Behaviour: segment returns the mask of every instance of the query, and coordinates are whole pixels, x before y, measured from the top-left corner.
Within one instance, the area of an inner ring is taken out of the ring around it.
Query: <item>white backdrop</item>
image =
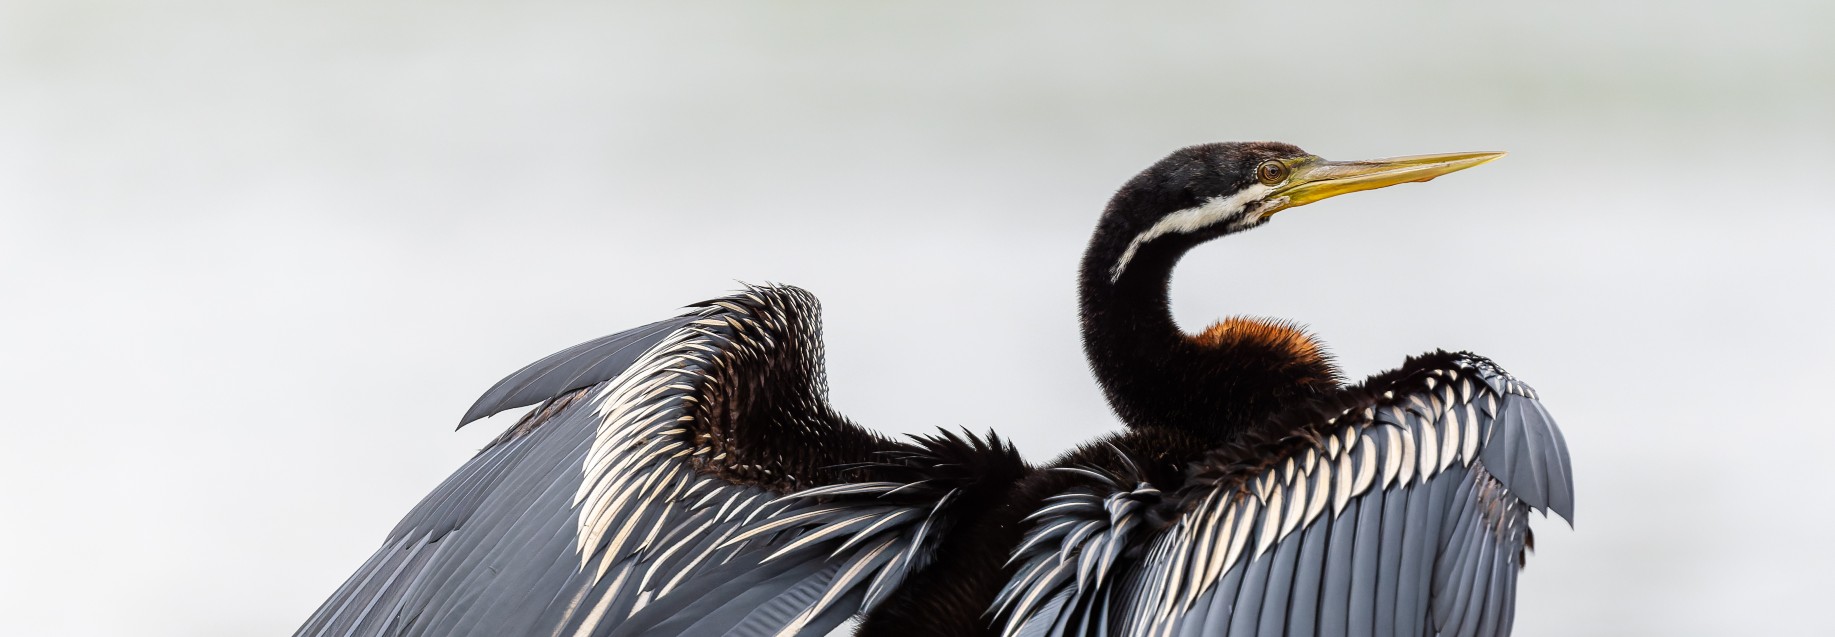
[[[1835,548],[1823,450],[1835,441],[1826,399],[1835,351],[1835,219],[1826,193],[1835,145],[1835,9],[1826,3],[1542,2],[1499,8],[1339,3],[1308,9],[1165,3],[829,3],[269,2],[0,1],[0,424],[0,633],[11,635],[285,635],[369,553],[401,513],[512,419],[450,429],[475,396],[504,374],[563,346],[659,318],[746,280],[798,283],[824,299],[834,400],[861,423],[897,433],[960,425],[1009,433],[1035,461],[1114,428],[1077,347],[1072,275],[1089,228],[1114,187],[1176,146],[1215,140],[1280,139],[1333,159],[1497,148],[1513,154],[1475,171],[1289,211],[1263,229],[1197,250],[1176,273],[1175,312],[1188,329],[1239,312],[1307,321],[1358,377],[1435,346],[1484,352],[1536,386],[1565,429],[1577,464],[1578,530],[1542,521],[1520,598],[1519,635],[1828,634]]]

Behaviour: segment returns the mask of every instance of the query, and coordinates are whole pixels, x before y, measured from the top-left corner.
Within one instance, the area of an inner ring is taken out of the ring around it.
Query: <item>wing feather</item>
[[[938,457],[946,452],[1018,457],[1000,441],[942,436],[905,443],[884,440],[833,414],[825,405],[815,299],[794,287],[763,287],[698,306],[683,316],[576,345],[531,364],[495,385],[465,414],[464,423],[517,406],[543,403],[437,487],[392,530],[385,544],[300,628],[298,635],[761,635],[822,634],[881,599],[930,560],[965,463]],[[746,389],[763,385],[792,396],[779,413],[756,415],[745,410],[763,401]],[[766,417],[791,420],[788,428]]]
[[[1399,488],[1370,499],[1383,501],[1383,515],[1379,535],[1382,543],[1375,580],[1376,590],[1373,609],[1374,613],[1372,629],[1380,633],[1393,628],[1397,622],[1399,588],[1406,581],[1402,575],[1403,555],[1412,536],[1406,535],[1407,521],[1412,509],[1419,510],[1416,493],[1431,487],[1424,486],[1419,488]]]
[[[1268,596],[1270,575],[1274,560],[1270,559],[1251,560],[1245,569],[1233,569],[1243,574],[1229,611],[1229,636],[1234,637],[1254,636],[1259,626],[1259,617],[1263,601]],[[1221,600],[1230,599],[1227,586],[1220,586],[1216,597]],[[1205,626],[1219,625],[1207,619]]]
[[[1303,541],[1285,542],[1275,549],[1264,594],[1259,600],[1246,600],[1260,605],[1258,627],[1255,633],[1259,637],[1279,637],[1285,631],[1286,621],[1300,563],[1300,558],[1304,545]]]
[[[1262,458],[1262,468],[1242,470],[1240,451],[1225,451],[1209,474],[1201,465],[1160,510],[1177,512],[1168,524],[1134,528],[1121,538],[1108,529],[1073,534],[1060,530],[1065,523],[1102,524],[1106,519],[1083,508],[1051,501],[1027,521],[1033,526],[1014,560],[1025,564],[1003,592],[1005,599],[1051,599],[1054,610],[1093,616],[1096,605],[1116,604],[1105,629],[1137,635],[1507,635],[1514,608],[1515,580],[1526,545],[1527,512],[1538,509],[1572,519],[1572,476],[1564,440],[1529,388],[1480,357],[1441,353],[1356,389],[1362,402],[1321,423],[1315,435],[1288,436],[1280,456]],[[1041,576],[1090,556],[1097,538],[1134,547],[1109,566],[1119,578]],[[1132,475],[1106,475],[1084,466],[1075,496],[1089,502],[1132,502]],[[1033,604],[997,605],[1007,627],[1029,627]]]
[[[1350,515],[1342,515],[1335,518],[1329,542],[1325,574],[1321,584],[1322,588],[1319,606],[1319,630],[1321,635],[1340,636],[1347,634],[1349,623],[1349,612],[1355,575],[1356,540],[1358,527],[1356,513],[1360,502],[1353,502],[1349,507]]]
[[[1291,591],[1286,620],[1289,634],[1304,635],[1314,634],[1319,614],[1319,601],[1324,588],[1323,583],[1327,566],[1327,551],[1333,531],[1331,519],[1327,518],[1307,527],[1297,536],[1302,542],[1301,554],[1296,567],[1296,575]]]

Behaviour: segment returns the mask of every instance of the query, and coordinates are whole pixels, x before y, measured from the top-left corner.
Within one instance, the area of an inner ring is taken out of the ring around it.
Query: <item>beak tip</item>
[[[1451,172],[1475,167],[1489,163],[1507,155],[1505,151],[1483,151],[1479,152],[1464,153],[1448,164],[1454,168]]]

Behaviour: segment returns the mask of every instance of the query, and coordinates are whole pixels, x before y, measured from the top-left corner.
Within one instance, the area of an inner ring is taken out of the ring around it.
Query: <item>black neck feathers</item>
[[[1163,234],[1142,242],[1136,239],[1163,216],[1200,202],[1178,191],[1167,192],[1151,169],[1125,186],[1112,201],[1084,254],[1079,280],[1081,329],[1086,354],[1112,408],[1130,428],[1172,428],[1215,441],[1226,441],[1261,422],[1291,399],[1312,397],[1337,385],[1338,376],[1323,348],[1293,325],[1253,319],[1229,319],[1197,335],[1181,332],[1171,314],[1169,295],[1172,272],[1179,259],[1194,246],[1229,233],[1223,226]]]

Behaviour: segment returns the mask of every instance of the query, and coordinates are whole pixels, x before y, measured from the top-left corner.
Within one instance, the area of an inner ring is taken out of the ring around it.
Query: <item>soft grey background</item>
[[[957,425],[999,428],[1037,461],[1115,427],[1083,365],[1075,331],[1072,272],[1091,223],[1115,186],[1174,147],[1211,140],[1284,139],[1332,159],[1502,148],[1509,158],[1447,179],[1350,197],[1282,214],[1271,226],[1200,249],[1177,271],[1177,316],[1190,329],[1235,312],[1305,320],[1359,377],[1436,346],[1485,352],[1537,386],[1565,429],[1577,464],[1579,528],[1538,521],[1538,550],[1522,580],[1520,635],[1829,634],[1834,554],[1828,481],[1835,227],[1827,190],[1835,130],[1835,11],[1828,2],[1341,3],[1301,7],[1167,3],[654,3],[0,1],[0,322],[0,633],[11,635],[271,635],[288,633],[368,554],[397,517],[510,419],[450,432],[458,415],[490,382],[551,350],[661,317],[748,280],[799,283],[824,298],[835,400],[861,422],[894,433]]]

